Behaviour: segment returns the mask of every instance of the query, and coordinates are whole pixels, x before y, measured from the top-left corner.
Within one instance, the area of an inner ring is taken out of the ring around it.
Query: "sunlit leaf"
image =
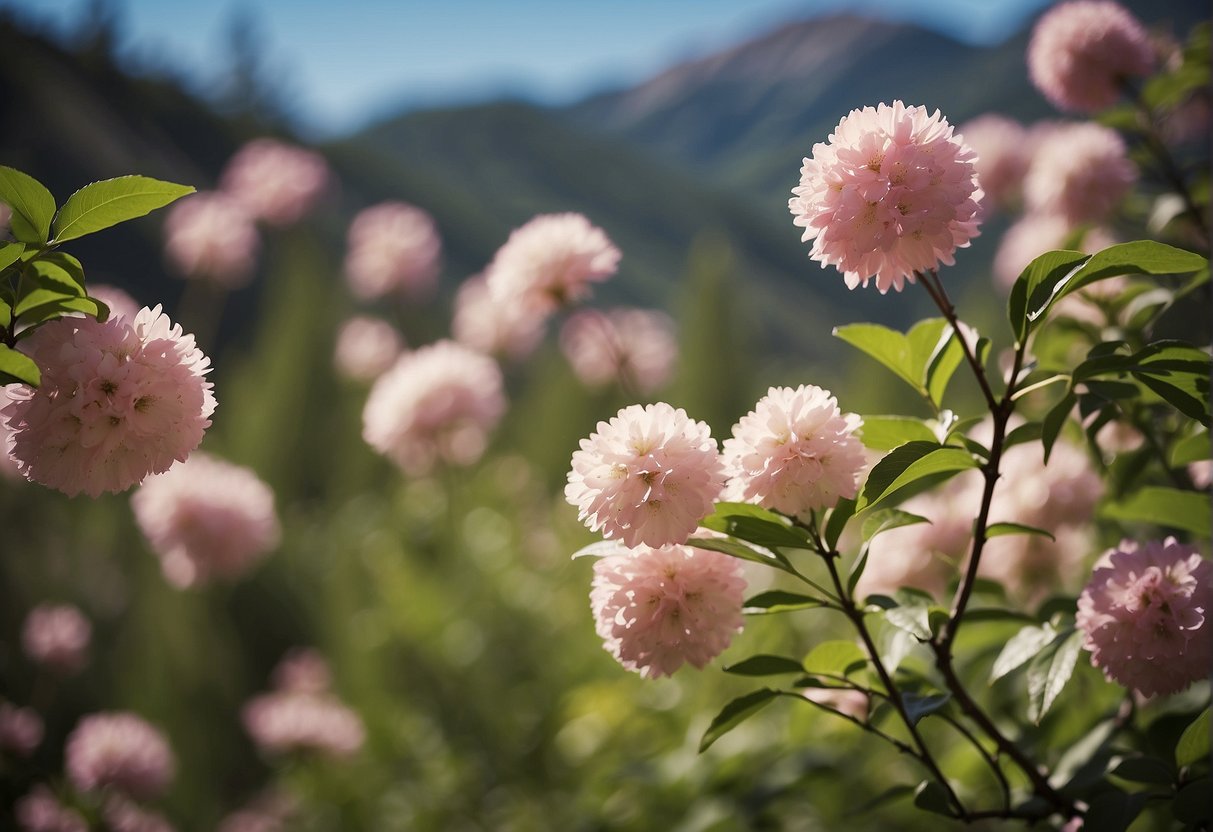
[[[720,502],[716,504],[714,512],[700,522],[702,526],[765,547],[812,549],[813,545],[807,531],[794,526],[788,518],[758,506],[745,503]]]
[[[1188,491],[1162,486],[1146,486],[1120,501],[1105,505],[1100,512],[1103,517],[1124,522],[1138,522],[1188,531],[1207,539],[1213,533],[1208,496],[1201,492]]]
[[[858,323],[834,328],[833,332],[834,336],[854,346],[893,372],[900,378],[917,390],[922,391],[917,377],[910,367],[910,343],[904,334],[878,324],[866,323]]]
[[[1175,753],[1175,762],[1178,767],[1186,767],[1208,758],[1210,754],[1210,709],[1206,708],[1185,730],[1176,746]]]
[[[13,235],[17,240],[25,243],[42,244],[47,241],[51,222],[56,208],[53,196],[42,184],[32,177],[11,167],[0,166],[0,200],[11,207],[10,228]]]
[[[686,544],[699,548],[723,553],[739,559],[757,563],[783,570],[788,571],[789,563],[784,556],[775,551],[758,546],[727,538],[701,537],[688,539]]]
[[[825,602],[819,599],[806,595],[779,590],[770,590],[758,594],[746,600],[742,610],[748,614],[767,614],[796,611],[824,606]]]
[[[1038,724],[1051,707],[1073,674],[1085,635],[1082,631],[1072,630],[1062,632],[1033,659],[1029,666],[1027,675],[1029,700],[1028,717],[1034,724]]]
[[[1055,536],[1049,531],[1028,525],[1011,522],[999,522],[988,525],[986,531],[986,538],[992,538],[1000,536],[1022,534],[1043,536],[1055,541]]]
[[[0,271],[6,268],[19,260],[25,249],[24,243],[19,242],[0,242]]]
[[[941,446],[933,442],[908,442],[886,455],[871,471],[857,504],[860,509],[867,508],[893,496],[902,489],[924,478],[950,474],[977,467],[977,463],[967,451],[958,448]]]
[[[147,214],[193,192],[195,188],[135,175],[90,183],[69,197],[54,218],[54,242],[58,243],[80,237]]]
[[[1198,461],[1209,459],[1211,455],[1210,433],[1206,430],[1201,430],[1194,434],[1179,440],[1172,446],[1168,458],[1168,462],[1171,467],[1179,467]]]
[[[21,382],[35,387],[40,384],[40,372],[34,361],[24,354],[5,345],[0,343],[0,384],[7,384]]]
[[[721,737],[761,710],[781,694],[771,689],[762,689],[737,698],[728,703],[714,718],[700,741],[699,752],[702,753]]]
[[[831,511],[824,530],[824,539],[827,546],[834,549],[845,528],[846,524],[854,514],[856,509],[856,500],[844,498],[839,500]]]
[[[860,647],[852,641],[840,640],[830,640],[817,645],[805,658],[803,664],[806,672],[843,676],[860,668],[866,664],[867,658]]]
[[[801,663],[793,659],[780,656],[763,654],[747,658],[736,664],[724,667],[722,671],[732,674],[746,676],[763,676],[785,674],[802,674],[804,669]]]
[[[922,441],[938,443],[938,439],[932,431],[923,421],[909,417],[879,415],[881,416],[865,416],[860,431],[860,437],[866,447],[880,451],[887,451],[911,441]]]
[[[992,683],[1025,664],[1039,653],[1041,649],[1056,638],[1057,632],[1050,624],[1025,627],[1009,640],[995,661],[991,670],[989,681]]]

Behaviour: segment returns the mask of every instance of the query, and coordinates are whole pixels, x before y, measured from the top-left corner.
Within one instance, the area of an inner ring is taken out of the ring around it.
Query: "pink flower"
[[[240,288],[251,280],[260,245],[260,239],[252,218],[238,202],[221,192],[197,193],[170,206],[164,225],[166,255],[171,265],[186,277],[209,280],[228,288]]]
[[[18,707],[8,702],[0,702],[0,751],[6,751],[21,757],[27,757],[35,751],[42,741],[44,730],[43,720],[37,712],[31,708]]]
[[[175,759],[163,734],[140,717],[130,712],[106,712],[92,714],[82,719],[67,740],[65,768],[69,779],[76,788],[86,792],[108,788],[113,788],[136,799],[148,799],[161,795],[175,776]]]
[[[1120,4],[1104,0],[1075,0],[1055,6],[1041,17],[1034,28],[1027,52],[1029,74],[1033,83],[1050,102],[1061,110],[1094,113],[1115,104],[1119,97],[1121,84],[1130,77],[1149,74],[1154,65],[1155,58],[1148,34],[1137,19]]]
[[[136,803],[120,795],[112,794],[107,797],[102,806],[102,813],[108,832],[174,832],[174,828],[163,815],[140,806]]]
[[[15,818],[19,827],[25,832],[88,832],[90,826],[79,813],[61,804],[52,791],[46,785],[38,784],[28,793],[16,802],[14,809]]]
[[[1149,541],[1141,545],[1128,540],[1102,557],[1078,601],[1076,624],[1085,634],[1084,648],[1091,652],[1091,664],[1103,670],[1106,677],[1146,697],[1177,693],[1199,679],[1207,678],[1213,657],[1213,639],[1206,621],[1213,603],[1213,564],[1203,558],[1195,547],[1184,545],[1170,537],[1162,541]]]
[[[1213,482],[1213,460],[1200,460],[1187,465],[1187,471],[1195,487],[1199,490],[1207,490]]]
[[[6,409],[14,400],[11,394],[19,389],[20,385],[0,385],[0,478],[12,480],[22,480],[18,461],[12,456],[13,441],[13,430],[9,427],[6,415]]]
[[[320,653],[310,648],[297,648],[288,652],[280,661],[273,671],[273,684],[280,690],[307,693],[323,693],[331,687],[332,678],[328,663]]]
[[[978,235],[979,203],[983,195],[978,183],[973,153],[938,111],[929,116],[924,107],[907,107],[899,100],[892,104],[855,110],[842,119],[826,143],[815,144],[812,158],[804,158],[800,182],[788,204],[796,225],[805,228],[801,241],[814,240],[810,258],[842,270],[848,287],[853,288],[874,278],[881,294],[914,281],[915,272],[954,263],[954,251]]]
[[[149,478],[132,497],[131,504],[135,519],[153,551],[159,556],[166,579],[179,589],[204,584],[215,578],[235,579],[279,544],[280,530],[271,489],[251,470],[202,453],[195,453],[187,461],[176,464],[168,472]]]
[[[1023,185],[1025,202],[1030,212],[1061,215],[1072,227],[1082,224],[1099,223],[1107,219],[1137,179],[1137,170],[1129,158],[1124,142],[1116,132],[1099,124],[1088,122],[1054,127],[1039,144]]]
[[[30,611],[25,620],[22,633],[22,645],[27,656],[36,663],[63,673],[76,673],[87,663],[92,631],[90,622],[75,606],[64,604],[41,604]]]
[[[271,139],[261,138],[247,143],[228,162],[221,179],[221,190],[230,196],[254,218],[275,226],[289,225],[301,219],[320,199],[328,185],[330,176],[327,164],[320,154]]]
[[[620,308],[604,313],[593,310],[579,311],[568,318],[561,329],[559,345],[578,378],[587,386],[599,388],[615,381],[642,394],[651,393],[665,384],[671,375],[678,351],[673,322],[665,313],[649,310]]]
[[[425,296],[434,290],[438,276],[441,242],[432,218],[422,209],[403,202],[384,202],[363,210],[355,216],[348,229],[348,249],[345,262],[345,274],[355,296],[364,300],[374,299],[399,290],[411,296]]]
[[[500,369],[492,359],[451,341],[440,341],[400,357],[395,365],[375,381],[363,412],[363,439],[377,451],[392,460],[411,476],[427,473],[438,460],[457,465],[469,465],[478,460],[487,446],[489,434],[501,417],[506,406]]]
[[[543,338],[546,314],[515,300],[497,298],[490,291],[485,277],[481,275],[466,279],[456,294],[452,331],[456,341],[485,354],[500,354],[516,360],[521,359],[533,352]]]
[[[18,387],[3,412],[13,436],[11,450],[23,476],[73,496],[83,491],[94,498],[103,492],[120,492],[186,458],[200,442],[216,405],[206,376],[210,361],[196,346],[192,335],[185,334],[158,307],[141,310],[133,321],[119,318],[101,324],[91,318],[62,318],[47,323],[26,340],[23,347],[43,372],[39,388]]]
[[[380,319],[363,316],[357,316],[345,321],[338,333],[334,357],[335,367],[342,376],[357,381],[370,381],[379,376],[394,364],[404,347],[404,341],[394,327]]]
[[[313,751],[325,756],[340,758],[353,756],[362,746],[365,739],[365,729],[359,716],[331,694],[285,690],[272,692],[255,697],[244,706],[242,716],[246,730],[261,750],[270,754]]]
[[[832,507],[841,498],[853,498],[857,495],[859,476],[866,466],[864,446],[854,433],[861,423],[860,416],[841,412],[834,397],[827,390],[811,385],[802,385],[794,389],[786,387],[772,388],[733,428],[733,437],[724,441],[723,456],[728,476],[739,482],[742,499],[790,515],[798,515],[813,509]]]
[[[870,704],[868,695],[860,690],[846,688],[808,688],[803,691],[804,698],[826,706],[845,715],[861,720],[867,720]]]
[[[685,662],[700,669],[727,648],[734,635],[743,628],[742,604],[746,585],[739,563],[726,555],[681,544],[656,548],[645,546],[602,558],[595,563],[591,603],[599,636],[604,639],[604,646],[626,669],[640,673],[645,679],[671,675]]]
[[[89,284],[88,291],[90,296],[105,303],[109,309],[109,318],[123,318],[127,320],[134,320],[141,307],[127,292],[117,287],[105,284]]]
[[[724,485],[724,467],[708,424],[690,419],[686,412],[663,402],[645,406],[633,405],[620,410],[609,422],[599,422],[595,433],[580,442],[580,449],[573,454],[565,495],[567,501],[578,508],[580,521],[607,538],[620,539],[626,546],[660,546],[684,542],[710,512]]]
[[[1031,151],[1028,131],[1017,121],[997,113],[987,113],[967,122],[958,129],[958,134],[976,155],[973,161],[982,193],[983,215],[988,215],[992,206],[1006,207],[1015,203],[1019,197],[1023,177],[1028,167]]]
[[[489,287],[494,296],[504,302],[518,302],[544,315],[563,305],[584,299],[590,292],[589,283],[604,281],[615,273],[621,254],[603,231],[580,213],[540,214],[513,231],[507,241],[497,252],[486,273]]]

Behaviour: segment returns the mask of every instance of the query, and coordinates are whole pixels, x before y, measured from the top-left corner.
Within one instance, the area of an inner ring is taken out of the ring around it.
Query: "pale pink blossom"
[[[444,340],[401,356],[393,367],[377,379],[371,390],[363,412],[363,438],[373,448],[390,459],[410,475],[426,474],[437,461],[466,466],[478,460],[487,446],[490,433],[504,412],[506,405],[500,368],[492,359],[452,341]]]
[[[6,415],[6,409],[13,401],[11,393],[19,389],[21,385],[14,384],[10,385],[0,385],[0,478],[12,480],[22,480],[18,461],[12,456],[13,438],[13,430],[9,427]]]
[[[1213,460],[1200,460],[1187,465],[1187,471],[1195,487],[1199,490],[1207,490],[1213,481]]]
[[[520,303],[538,313],[548,313],[561,306],[582,300],[590,294],[590,283],[605,281],[615,273],[621,254],[602,229],[592,225],[585,216],[575,213],[538,215],[512,232],[508,240],[497,252],[486,273],[486,279],[493,295],[503,302]]]
[[[560,347],[578,378],[589,387],[601,387],[611,383],[618,383],[641,394],[649,394],[662,387],[671,377],[678,350],[673,321],[666,314],[652,310],[619,308],[604,312],[585,310],[574,313],[565,322],[560,331]]]
[[[413,297],[429,295],[435,287],[438,276],[441,242],[434,221],[428,213],[418,207],[402,202],[384,202],[362,210],[353,219],[348,229],[345,274],[355,296],[368,301],[398,291]]]
[[[34,662],[62,673],[76,673],[87,663],[92,631],[90,622],[77,607],[67,604],[41,604],[30,611],[25,620],[22,632],[22,644],[25,654]]]
[[[621,410],[608,422],[599,422],[595,433],[580,442],[580,449],[574,453],[565,491],[566,500],[579,509],[579,518],[591,529],[631,547],[642,545],[655,546],[683,543],[694,532],[700,520],[710,513],[724,486],[725,471],[717,446],[706,423],[690,419],[686,412],[662,402],[645,406],[632,405]]]
[[[199,445],[215,407],[211,383],[205,379],[211,363],[179,325],[173,324],[159,307],[142,309],[133,320],[118,318],[101,324],[92,318],[61,318],[48,323],[23,342],[23,348],[38,365],[43,376],[37,389],[20,386],[8,392],[13,401],[2,410],[12,434],[11,452],[25,477],[73,496],[82,492],[91,496],[124,490],[186,458]]]
[[[134,320],[142,306],[134,300],[132,296],[123,289],[107,284],[90,284],[88,288],[89,296],[101,301],[109,308],[109,318],[122,318],[128,320]]]
[[[1034,85],[1055,106],[1062,110],[1093,113],[1115,104],[1120,95],[1122,84],[1131,77],[1150,74],[1156,58],[1147,31],[1137,19],[1120,4],[1106,0],[1073,0],[1050,9],[1036,23],[1027,52],[1029,75]]]
[[[844,715],[863,721],[867,719],[870,705],[869,696],[862,691],[850,688],[820,688],[815,687],[804,689],[803,694],[806,699],[826,706]]]
[[[318,651],[308,648],[297,648],[288,652],[280,661],[273,671],[272,680],[275,687],[280,690],[307,693],[323,693],[331,687],[332,677],[328,662]]]
[[[330,181],[328,166],[321,154],[268,138],[258,138],[244,145],[228,162],[221,177],[221,189],[243,207],[251,217],[275,226],[283,226],[295,223],[311,210],[323,195]]]
[[[1125,142],[1114,130],[1093,122],[1055,126],[1038,145],[1023,184],[1025,204],[1029,212],[1060,215],[1072,226],[1104,222],[1109,217],[1137,180],[1137,169],[1129,158]]]
[[[1213,600],[1213,564],[1203,558],[1195,547],[1178,543],[1172,536],[1162,541],[1125,541],[1102,557],[1078,600],[1076,624],[1085,634],[1084,648],[1091,652],[1092,665],[1103,670],[1106,677],[1146,697],[1178,693],[1194,682],[1208,677],[1213,659],[1213,637],[1207,622]]]
[[[244,726],[256,744],[263,752],[274,755],[295,752],[315,752],[325,756],[343,758],[355,755],[365,742],[365,729],[360,717],[332,694],[289,690],[280,690],[256,696],[245,705],[242,712]]]
[[[278,544],[281,532],[272,491],[251,469],[197,452],[187,460],[176,464],[168,472],[148,478],[132,497],[131,504],[136,522],[160,562],[167,581],[180,588],[202,585],[214,579],[232,579],[244,574]]]
[[[787,387],[772,388],[732,429],[733,436],[723,442],[723,456],[727,475],[740,484],[743,500],[791,515],[831,507],[841,498],[853,498],[857,495],[860,474],[867,462],[863,444],[854,434],[861,424],[860,416],[841,411],[834,396],[822,388],[812,385],[802,385],[794,389]]]
[[[101,813],[105,821],[108,832],[174,832],[174,828],[163,815],[141,806],[127,798],[117,794],[109,794],[103,803]]]
[[[8,702],[0,702],[0,752],[8,752],[20,757],[27,757],[34,752],[41,743],[44,732],[44,725],[41,716],[32,708],[20,707]]]
[[[743,625],[742,609],[746,585],[739,562],[726,555],[685,545],[655,547],[643,546],[598,559],[595,564],[591,603],[598,634],[604,641],[604,647],[624,667],[649,679],[671,675],[686,662],[700,669],[726,649]]]
[[[392,325],[381,319],[363,316],[356,316],[346,321],[338,332],[334,356],[334,365],[338,372],[345,377],[357,381],[372,381],[394,364],[405,346],[402,337]]]
[[[541,341],[545,333],[546,313],[524,303],[496,297],[489,289],[486,278],[481,274],[465,280],[456,294],[451,332],[455,340],[485,354],[499,354],[515,360],[521,359],[532,353]]]
[[[176,765],[170,746],[162,733],[139,716],[129,712],[103,712],[83,717],[66,741],[65,768],[69,779],[76,788],[85,792],[111,788],[137,799],[153,798],[163,793],[174,777]]]
[[[1008,291],[1026,267],[1037,257],[1049,251],[1065,249],[1075,235],[1075,227],[1060,214],[1028,213],[1021,217],[1006,230],[994,257],[993,272],[998,285]],[[1076,246],[1084,253],[1094,253],[1117,242],[1103,226],[1084,230]],[[1092,284],[1084,292],[1098,293],[1102,284],[1117,285],[1114,278]],[[1068,297],[1058,303],[1064,303]]]
[[[89,832],[89,825],[78,812],[63,805],[49,788],[39,783],[15,803],[14,810],[15,819],[22,832]]]
[[[169,208],[164,224],[166,256],[173,267],[185,277],[207,280],[228,288],[240,288],[251,280],[260,247],[260,238],[252,218],[240,204],[229,196],[220,192],[202,192],[178,201]]]
[[[975,155],[938,111],[929,115],[923,106],[907,107],[900,101],[852,111],[840,121],[827,142],[814,145],[812,158],[804,158],[800,182],[788,204],[796,225],[805,228],[801,241],[814,241],[810,256],[822,264],[837,266],[850,289],[874,279],[881,294],[915,280],[915,273],[954,263],[954,252],[978,235],[979,204],[983,196],[974,164]]]
[[[976,155],[973,162],[983,196],[981,202],[983,216],[988,216],[993,207],[1007,207],[1017,204],[1021,194],[1022,180],[1031,159],[1031,144],[1028,130],[1016,120],[997,113],[986,113],[959,126],[957,133]]]

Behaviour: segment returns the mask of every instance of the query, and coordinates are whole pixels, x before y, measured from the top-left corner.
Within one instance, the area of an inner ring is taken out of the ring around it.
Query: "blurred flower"
[[[426,474],[438,460],[457,465],[468,465],[479,459],[487,445],[489,435],[506,408],[500,369],[493,360],[453,341],[444,340],[402,355],[394,366],[377,379],[371,390],[363,412],[363,437],[375,450],[389,458],[410,475]]]
[[[793,516],[815,509],[832,507],[841,498],[853,498],[857,495],[859,474],[867,466],[863,443],[853,435],[861,423],[859,415],[841,412],[834,396],[822,388],[812,385],[802,385],[797,388],[773,387],[732,429],[733,436],[723,442],[723,455],[727,476],[740,482],[742,499]]]
[[[68,778],[77,789],[86,792],[111,788],[137,799],[148,799],[161,795],[175,776],[175,761],[168,743],[162,733],[140,717],[130,712],[102,712],[83,717],[66,741],[65,766]]]
[[[103,804],[101,813],[107,826],[108,832],[174,832],[174,828],[163,815],[145,808],[120,795],[110,794]]]
[[[869,698],[867,694],[858,690],[847,688],[808,688],[803,691],[804,698],[826,706],[843,714],[861,720],[866,720],[869,709]]]
[[[453,336],[457,341],[485,354],[501,354],[513,359],[521,359],[533,352],[543,338],[546,314],[521,303],[504,302],[492,294],[483,274],[464,280],[456,295],[452,325]]]
[[[268,791],[253,799],[245,807],[226,816],[219,824],[216,832],[283,832],[296,808],[296,802],[286,794]]]
[[[1008,291],[1025,268],[1037,257],[1049,251],[1065,248],[1073,228],[1072,224],[1059,214],[1037,213],[1027,213],[1007,229],[996,251],[993,263],[993,273],[998,285]],[[1106,229],[1098,227],[1084,231],[1079,248],[1086,253],[1093,253],[1114,244],[1114,240]]]
[[[164,224],[166,255],[172,266],[186,277],[209,280],[228,288],[240,288],[250,281],[260,246],[260,239],[252,218],[237,201],[222,192],[202,192],[178,201],[169,208]]]
[[[425,296],[434,289],[438,277],[441,242],[433,220],[428,213],[417,207],[403,202],[384,202],[362,210],[353,219],[348,230],[348,247],[345,263],[345,275],[355,296],[364,300],[374,299],[398,290],[410,296]]]
[[[33,787],[31,791],[17,801],[14,807],[14,813],[18,826],[25,832],[88,832],[90,826],[79,813],[61,804],[52,791],[46,785],[38,784]]]
[[[243,708],[242,717],[246,730],[262,751],[271,754],[312,751],[326,756],[342,758],[354,755],[364,744],[365,730],[360,716],[329,692],[297,689],[281,689],[252,698]]]
[[[1130,12],[1117,3],[1106,0],[1074,0],[1051,8],[1036,22],[1027,51],[1029,75],[1034,85],[1057,108],[1068,111],[1094,113],[1115,104],[1119,97],[1122,84],[1130,77],[1149,74],[1154,66],[1155,56],[1146,30]]]
[[[281,690],[305,693],[319,693],[327,691],[331,687],[332,677],[328,663],[321,654],[311,648],[297,648],[288,652],[274,669],[272,678],[275,687]]]
[[[585,216],[575,213],[539,215],[513,231],[507,241],[497,252],[486,273],[486,279],[492,293],[500,302],[518,303],[538,314],[546,314],[561,306],[584,299],[590,292],[589,283],[604,281],[615,273],[621,254],[603,231],[590,223]]]
[[[1188,464],[1187,471],[1195,487],[1199,490],[1207,490],[1213,481],[1213,460],[1201,460]]]
[[[136,522],[154,552],[159,556],[165,577],[174,586],[182,588],[205,584],[214,578],[236,578],[279,544],[280,526],[275,510],[273,491],[250,469],[198,452],[165,473],[148,478],[130,499]]]
[[[333,364],[341,375],[354,381],[371,381],[393,365],[404,347],[404,341],[394,327],[380,319],[358,315],[347,320],[338,332]]]
[[[13,383],[12,385],[0,385],[0,478],[12,480],[22,480],[18,461],[12,456],[13,438],[13,432],[9,425],[6,416],[6,408],[14,401],[11,394],[21,386]]]
[[[677,354],[673,320],[663,313],[651,310],[619,308],[604,313],[596,310],[585,310],[574,313],[565,321],[560,334],[560,346],[578,378],[587,386],[600,387],[613,382],[618,382],[643,394],[651,393],[665,384],[671,375]]]
[[[724,484],[724,467],[708,424],[690,419],[685,411],[662,402],[645,406],[635,405],[624,408],[608,422],[599,422],[595,433],[580,442],[580,450],[574,452],[565,493],[566,500],[579,509],[579,517],[590,529],[632,547],[642,544],[657,546],[684,542],[710,511]]]
[[[994,206],[1006,207],[1015,204],[1020,196],[1022,181],[1031,157],[1031,144],[1028,130],[1017,121],[997,113],[987,113],[970,120],[957,129],[957,135],[976,155],[973,161],[982,193],[982,216],[988,216]]]
[[[321,154],[268,138],[258,138],[244,145],[228,162],[221,177],[221,190],[230,196],[246,210],[250,216],[276,226],[285,226],[298,221],[318,202],[329,182],[329,169]]]
[[[796,225],[805,228],[801,241],[815,241],[809,257],[842,270],[847,286],[853,288],[874,278],[881,294],[893,288],[900,292],[906,280],[914,282],[914,272],[954,263],[954,252],[977,235],[979,203],[983,196],[974,165],[975,154],[937,111],[930,116],[924,107],[906,107],[901,101],[849,112],[825,142],[814,145],[812,158],[804,158],[800,182],[788,204]]]
[[[742,605],[746,584],[738,561],[726,555],[682,545],[655,547],[643,546],[596,560],[590,598],[598,635],[604,639],[604,646],[626,669],[640,673],[645,679],[672,675],[685,662],[700,669],[726,649],[735,634],[743,629]]]
[[[76,606],[65,604],[41,604],[30,611],[25,620],[22,633],[22,645],[27,656],[36,663],[63,673],[76,673],[87,663],[92,631],[91,624]]]
[[[26,757],[33,753],[41,743],[44,732],[43,720],[37,712],[31,708],[17,706],[8,702],[0,702],[0,751],[6,751],[20,757]]]
[[[1024,199],[1029,212],[1061,215],[1072,227],[1087,223],[1098,223],[1107,219],[1137,179],[1137,170],[1129,158],[1124,141],[1114,130],[1093,122],[1056,126],[1039,143],[1024,181]]]
[[[100,324],[93,318],[63,318],[48,322],[22,343],[43,374],[37,389],[20,386],[8,392],[13,401],[2,410],[13,433],[11,451],[25,477],[71,495],[122,491],[182,460],[199,444],[215,407],[211,383],[204,378],[211,362],[196,346],[193,338],[171,322],[159,307],[142,309],[133,321],[117,318]]]
[[[90,284],[88,288],[88,295],[105,303],[110,312],[110,318],[122,318],[133,322],[141,307],[127,292],[117,287],[105,284]]]
[[[1085,634],[1084,648],[1091,652],[1091,664],[1103,670],[1106,677],[1144,696],[1175,693],[1208,676],[1213,656],[1213,641],[1207,621],[1213,599],[1213,563],[1203,559],[1198,550],[1169,537],[1163,541],[1125,542],[1102,557],[1078,601],[1076,624]]]

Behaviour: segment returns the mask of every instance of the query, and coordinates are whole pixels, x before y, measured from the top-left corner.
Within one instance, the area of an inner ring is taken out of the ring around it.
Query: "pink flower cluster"
[[[67,777],[78,790],[88,792],[111,788],[137,799],[147,799],[161,795],[174,778],[176,765],[170,746],[162,733],[140,717],[130,712],[104,712],[86,716],[81,720],[68,738],[65,752]]]
[[[243,708],[242,717],[246,729],[257,745],[266,753],[275,754],[312,751],[331,757],[350,757],[361,748],[365,739],[365,730],[361,718],[328,690],[329,675],[327,666],[317,654],[294,652],[285,659],[288,665],[275,671],[275,679],[279,686],[276,690],[253,698]]]
[[[277,227],[295,223],[311,210],[324,193],[330,181],[328,165],[320,154],[273,139],[259,138],[247,143],[228,161],[221,178],[221,190],[230,196],[254,219]]]
[[[372,381],[392,366],[404,348],[403,339],[392,325],[381,319],[363,316],[356,316],[346,321],[339,330],[334,355],[334,365],[341,375],[355,381]]]
[[[602,558],[595,562],[591,604],[598,634],[604,641],[604,646],[621,665],[649,679],[671,675],[686,662],[700,669],[723,651],[743,626],[742,604],[746,585],[738,561],[726,555],[685,545],[654,547],[642,546]]]
[[[954,262],[954,252],[978,235],[980,191],[972,152],[938,111],[930,115],[924,107],[906,107],[901,101],[852,111],[840,121],[827,142],[814,145],[812,158],[804,158],[800,182],[788,204],[796,225],[805,228],[801,241],[814,241],[810,257],[842,271],[849,288],[873,281],[882,293],[915,280],[915,273]]]
[[[541,341],[545,333],[546,314],[519,302],[512,302],[498,298],[492,293],[484,276],[478,275],[465,280],[456,294],[452,328],[453,337],[460,343],[485,354],[502,355],[517,361],[532,353]]]
[[[22,646],[27,656],[36,663],[62,673],[76,673],[87,663],[92,631],[90,622],[77,607],[66,604],[41,604],[30,611],[25,620],[22,632]]]
[[[363,410],[363,438],[374,449],[390,459],[410,475],[424,475],[439,461],[457,465],[468,465],[480,458],[488,443],[489,435],[506,408],[501,371],[493,360],[458,343],[444,340],[402,355],[394,366],[376,380]]]
[[[1018,122],[1000,114],[988,113],[977,117],[960,126],[957,132],[976,155],[973,161],[983,195],[981,202],[983,219],[989,216],[995,207],[1006,207],[1015,205],[1021,197],[1021,185],[1032,155],[1032,143],[1030,133]]]
[[[723,453],[727,473],[731,480],[730,496],[795,516],[816,509],[831,507],[841,498],[853,498],[857,495],[859,474],[866,467],[866,455],[862,443],[854,434],[862,422],[856,414],[842,414],[835,399],[828,391],[813,385],[802,385],[797,388],[773,387],[733,429],[733,437],[724,441]]]
[[[615,382],[642,394],[652,393],[666,383],[671,376],[678,351],[673,322],[665,313],[649,310],[619,308],[604,313],[596,310],[585,310],[575,313],[566,320],[560,332],[560,347],[578,378],[589,387],[596,388]]]
[[[40,715],[33,708],[15,706],[11,703],[0,701],[0,752],[6,752],[22,757],[27,757],[33,753],[41,743],[44,735],[44,724]]]
[[[104,492],[120,492],[185,458],[199,445],[215,407],[211,383],[205,379],[210,360],[196,347],[193,336],[184,334],[158,307],[141,310],[133,320],[118,318],[101,323],[90,317],[57,319],[44,325],[24,342],[25,351],[40,367],[43,383],[36,389],[20,386],[8,392],[12,401],[1,412],[12,434],[10,455],[16,459],[22,476],[73,496],[82,492],[94,497]]]
[[[1175,693],[1208,676],[1213,659],[1213,636],[1207,623],[1213,604],[1213,565],[1193,547],[1178,543],[1174,538],[1138,544],[1128,540],[1102,557],[1078,601],[1077,626],[1085,633],[1084,648],[1091,652],[1091,660],[1108,678],[1146,697]]]
[[[1139,21],[1121,5],[1110,0],[1074,0],[1055,6],[1040,18],[1034,29],[1027,53],[1029,74],[1033,83],[1049,101],[1061,110],[1093,113],[1115,104],[1121,94],[1121,85],[1129,78],[1148,74],[1154,68],[1155,56],[1148,33]]]
[[[204,584],[215,578],[234,578],[242,574],[277,545],[280,538],[280,526],[274,506],[274,492],[251,470],[202,453],[195,453],[187,461],[176,464],[167,472],[149,478],[132,497],[131,504],[135,519],[153,551],[158,555],[166,579],[176,587],[185,588]]]
[[[64,806],[47,786],[39,784],[17,801],[14,807],[14,815],[18,825],[25,832],[89,832],[90,827],[87,821],[76,811]]]
[[[172,266],[185,277],[206,280],[229,289],[241,288],[251,280],[260,247],[260,239],[253,218],[238,200],[222,192],[201,192],[178,201],[169,208],[164,227],[166,256]]]
[[[105,799],[101,808],[101,813],[109,832],[174,832],[174,828],[162,814],[146,808],[119,794],[110,794]]]
[[[438,275],[441,241],[431,215],[417,207],[403,202],[385,202],[364,209],[353,218],[348,230],[348,247],[345,263],[345,275],[354,295],[363,300],[371,300],[399,290],[408,296],[425,296],[434,289]]]
[[[1024,182],[1024,196],[1028,212],[1059,215],[1072,227],[1086,223],[1097,223],[1105,220],[1137,180],[1137,170],[1129,159],[1124,141],[1114,130],[1092,122],[1056,126],[1040,141]]]

